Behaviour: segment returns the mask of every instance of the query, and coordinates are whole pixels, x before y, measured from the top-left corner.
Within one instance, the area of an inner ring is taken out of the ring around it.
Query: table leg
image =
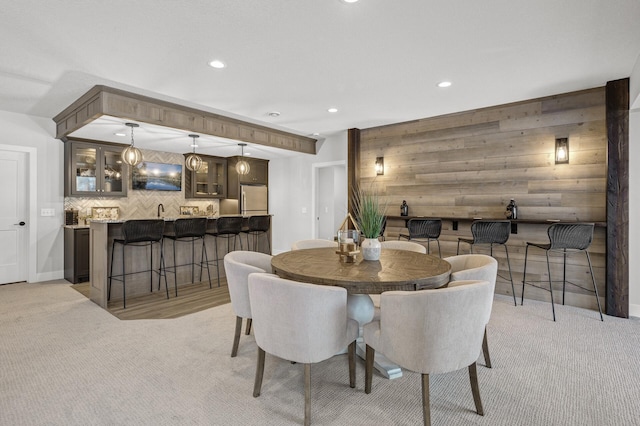
[[[363,325],[372,321],[374,316],[374,305],[371,297],[367,294],[349,294],[347,300],[347,311],[348,317],[356,320],[359,324],[359,336],[357,340],[356,351],[357,355],[365,360],[365,344],[363,340]],[[382,354],[376,351],[374,363],[374,367],[387,378],[392,379],[402,377],[402,372],[399,366],[392,363]]]

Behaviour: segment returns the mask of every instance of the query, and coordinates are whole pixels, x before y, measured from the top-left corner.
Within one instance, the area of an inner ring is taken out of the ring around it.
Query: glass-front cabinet
[[[122,162],[120,154],[123,148],[119,146],[106,145],[75,141],[67,141],[65,145],[65,170],[66,174],[65,185],[65,196],[93,196],[118,197],[127,195],[128,181],[128,166]]]
[[[227,182],[226,174],[227,162],[225,158],[201,155],[203,162],[202,167],[197,171],[190,171],[186,170],[185,179],[185,198],[225,198]]]

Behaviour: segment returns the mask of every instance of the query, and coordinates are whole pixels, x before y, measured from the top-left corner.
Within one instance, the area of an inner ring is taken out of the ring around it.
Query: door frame
[[[347,165],[346,164],[346,160],[341,160],[332,162],[312,163],[312,177],[311,186],[312,190],[311,199],[312,223],[312,238],[317,238],[317,231],[318,233],[316,216],[317,214],[316,207],[317,209],[317,204],[316,200],[318,191],[317,189],[318,181],[318,173],[320,168],[332,167],[339,166],[343,166],[346,172]],[[345,210],[345,216],[347,214]],[[347,181],[344,182],[347,184]]]
[[[28,189],[28,197],[25,197],[28,220],[27,255],[26,263],[27,265],[27,282],[37,282],[37,182],[37,149],[33,147],[28,147],[12,145],[0,144],[0,150],[7,151],[26,153],[27,177],[28,181],[26,186]]]

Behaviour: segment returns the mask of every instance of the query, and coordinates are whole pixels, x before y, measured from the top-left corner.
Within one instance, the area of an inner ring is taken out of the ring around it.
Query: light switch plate
[[[41,209],[41,216],[46,217],[50,217],[55,216],[55,209],[48,208],[45,208]]]

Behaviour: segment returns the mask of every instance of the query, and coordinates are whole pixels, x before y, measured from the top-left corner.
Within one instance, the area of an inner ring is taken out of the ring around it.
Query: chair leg
[[[440,242],[439,244],[439,239],[436,239],[437,245],[438,245],[439,257],[442,258],[441,251]]]
[[[471,387],[474,401],[476,408],[477,413],[482,416],[484,415],[480,394],[477,373],[477,367],[475,362],[468,366]]]
[[[256,372],[254,387],[253,396],[256,397],[260,396],[262,382],[263,378],[264,370],[265,355],[265,351],[258,347],[258,352]]]
[[[304,425],[309,426],[311,421],[311,363],[304,363],[304,376],[305,398],[305,412]]]
[[[598,291],[595,280],[595,275],[594,277],[590,256],[587,250],[585,250],[585,253],[587,257],[589,265],[590,271],[592,277],[592,281],[594,286],[594,290],[598,307],[601,320],[603,322],[603,318],[601,306],[599,298]]]
[[[459,254],[460,241],[458,239],[457,248],[456,255],[460,255]]]
[[[112,283],[113,269],[114,258],[115,244],[115,240],[112,244],[112,252],[109,277],[108,278],[108,294],[107,301],[110,300],[110,296]]]
[[[246,335],[250,335],[252,324],[252,320],[251,318],[247,318],[246,328],[245,333]]]
[[[237,316],[236,319],[236,323],[234,337],[231,355],[231,357],[236,357],[238,349],[241,331],[242,325],[242,317]]]
[[[489,351],[488,345],[487,334],[487,330],[485,325],[484,336],[482,346],[484,356],[485,360],[485,364],[487,368],[492,368]]]
[[[356,373],[355,356],[356,348],[355,350],[356,341],[353,341],[348,347],[349,376],[350,387],[355,389],[356,383]]]
[[[372,381],[373,368],[375,353],[374,349],[368,345],[366,345],[365,368],[365,393],[371,393]]]
[[[173,245],[173,260],[174,278],[174,282],[175,294],[176,298],[178,296],[177,287],[177,271],[176,252],[176,247],[175,245],[176,241],[172,239]]]
[[[202,238],[202,242],[201,263],[200,261],[201,270],[200,275],[202,275],[202,270],[203,260],[204,258],[204,264],[206,264],[210,288],[212,288],[212,284],[211,279],[209,266],[208,255],[206,248],[204,235]],[[201,282],[201,277],[200,280]]]
[[[220,287],[220,280],[219,267],[219,263],[218,246],[218,242],[217,237],[214,237],[215,256],[216,258],[216,267],[217,275],[218,287]]]
[[[167,299],[169,299],[168,284],[167,277],[165,260],[164,255],[164,239],[160,239],[160,256],[159,279],[159,288],[160,286],[162,276],[164,276],[165,282],[165,286]]]
[[[122,279],[123,287],[123,309],[126,309],[126,290],[125,292],[126,286],[126,280],[125,259],[125,245],[123,245],[122,256],[122,261],[123,281]]]
[[[556,321],[554,303],[553,297],[552,280],[550,269],[549,254],[548,250],[547,252],[546,250],[546,255],[548,271],[549,284],[549,288],[551,297],[552,311],[553,315],[553,319],[554,323]]]
[[[514,304],[514,306],[517,306],[515,291],[510,264],[510,260],[507,245],[505,244],[503,245],[505,249],[508,266],[509,273],[512,289]]]
[[[423,420],[425,426],[431,426],[430,409],[430,395],[429,374],[421,374],[422,390],[423,414]]]
[[[566,278],[566,268],[567,248],[563,249],[563,278],[562,299],[562,305],[565,305],[565,298]]]
[[[521,305],[523,305],[524,293],[525,289],[526,275],[526,269],[527,263],[528,251],[529,245],[527,245],[525,251],[525,257],[523,275],[522,287],[521,300]]]

